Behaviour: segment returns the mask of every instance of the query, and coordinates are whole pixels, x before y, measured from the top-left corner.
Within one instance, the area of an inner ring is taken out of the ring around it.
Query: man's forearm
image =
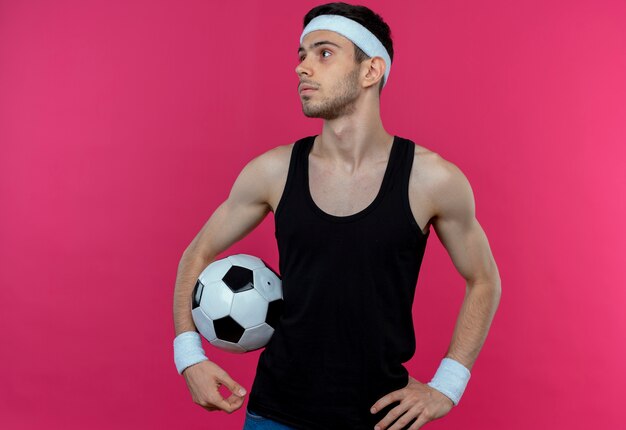
[[[465,297],[460,310],[450,345],[446,356],[459,362],[471,371],[473,365],[485,341],[492,321],[500,301],[501,291],[499,278],[488,282],[468,284]]]
[[[196,254],[186,251],[183,255],[179,263],[174,293],[173,306],[173,313],[176,336],[185,331],[195,331],[196,328],[191,315],[191,307],[192,293],[199,275],[211,261]]]

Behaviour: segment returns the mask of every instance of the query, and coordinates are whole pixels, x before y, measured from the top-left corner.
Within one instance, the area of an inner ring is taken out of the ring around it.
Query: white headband
[[[382,57],[386,64],[385,77],[385,82],[383,86],[387,84],[391,66],[391,59],[387,51],[378,38],[365,27],[359,23],[353,20],[340,15],[333,15],[328,14],[324,15],[320,15],[312,19],[304,29],[300,38],[300,45],[306,34],[318,30],[327,30],[336,32],[349,39],[365,53],[370,57]]]

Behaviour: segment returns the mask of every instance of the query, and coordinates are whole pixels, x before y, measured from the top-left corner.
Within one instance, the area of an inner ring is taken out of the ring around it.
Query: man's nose
[[[306,57],[305,59],[300,62],[299,63],[296,67],[295,70],[296,74],[299,76],[303,73],[308,73],[306,74],[310,75],[310,68],[308,65]]]

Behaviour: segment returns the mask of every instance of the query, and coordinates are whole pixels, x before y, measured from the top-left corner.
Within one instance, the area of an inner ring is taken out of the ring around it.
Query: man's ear
[[[381,57],[376,56],[368,59],[363,62],[364,66],[368,68],[365,75],[363,84],[366,88],[374,85],[378,86],[379,81],[383,78],[386,70],[386,65],[384,61]]]

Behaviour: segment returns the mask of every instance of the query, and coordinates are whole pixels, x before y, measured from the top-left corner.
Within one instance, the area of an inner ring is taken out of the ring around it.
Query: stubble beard
[[[352,71],[345,75],[343,79],[328,93],[335,96],[332,98],[326,98],[319,101],[313,101],[313,97],[302,96],[302,107],[304,115],[311,118],[321,118],[326,120],[330,120],[353,113],[356,108],[356,101],[359,95],[358,78],[360,69],[357,65]]]

